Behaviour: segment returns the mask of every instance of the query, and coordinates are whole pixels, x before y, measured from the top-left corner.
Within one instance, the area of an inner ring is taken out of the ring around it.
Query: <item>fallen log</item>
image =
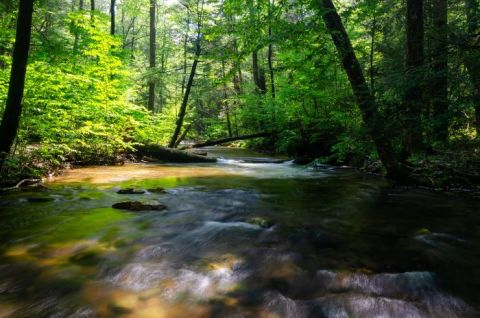
[[[23,179],[14,186],[5,188],[0,188],[0,193],[2,193],[10,191],[17,190],[21,188],[23,184],[28,183],[37,183],[42,181],[39,179]]]
[[[224,138],[216,140],[210,140],[202,143],[198,143],[191,146],[193,148],[198,148],[217,145],[235,141],[252,139],[257,138],[267,137],[271,137],[275,134],[272,132],[263,132],[261,133],[252,134],[246,135],[236,136],[232,137]]]
[[[168,148],[159,145],[153,144],[142,145],[136,146],[136,155],[140,157],[150,157],[155,159],[159,161],[173,163],[193,163],[212,162],[216,162],[216,159],[198,155],[184,151]]]

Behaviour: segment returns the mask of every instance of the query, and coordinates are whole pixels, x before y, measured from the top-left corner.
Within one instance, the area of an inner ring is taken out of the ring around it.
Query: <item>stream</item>
[[[418,189],[392,188],[381,178],[363,175],[351,169],[324,166],[313,169],[244,150],[217,147],[207,149],[210,154],[221,158],[216,164],[133,164],[79,168],[47,181],[41,189],[9,193],[0,197],[0,317],[117,317],[194,318],[198,317],[321,318],[431,318],[478,317],[480,304],[480,202],[459,196]],[[156,202],[166,206],[166,210],[137,212],[114,209],[111,205],[125,201]],[[117,194],[119,190],[129,188],[145,190],[144,194]]]

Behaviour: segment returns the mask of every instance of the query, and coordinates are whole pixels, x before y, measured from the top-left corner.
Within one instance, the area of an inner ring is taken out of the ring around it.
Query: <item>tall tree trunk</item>
[[[186,81],[187,75],[187,57],[188,43],[188,39],[190,27],[190,18],[189,16],[190,12],[187,7],[187,26],[186,31],[184,36],[183,51],[183,71],[182,78],[181,91],[182,97],[184,94]]]
[[[232,138],[232,129],[230,116],[230,112],[229,105],[227,99],[228,98],[227,91],[227,85],[225,71],[225,61],[226,60],[222,59],[222,69],[223,89],[223,94],[225,111],[226,115],[227,123],[228,136]]]
[[[169,148],[174,148],[177,140],[181,131],[188,104],[189,97],[193,83],[196,72],[196,69],[198,64],[201,51],[200,40],[201,42],[201,38],[200,27],[198,30],[196,42],[195,47],[196,47],[194,60],[191,69],[190,75],[186,86],[185,91],[180,109],[176,123],[176,127],[171,139],[169,143]]]
[[[431,62],[433,77],[431,83],[432,89],[430,91],[430,96],[432,101],[433,111],[433,137],[435,141],[443,143],[447,141],[448,137],[449,116],[448,115],[448,33],[448,28],[447,24],[448,20],[448,4],[447,0],[434,0],[431,4],[432,23],[431,50]]]
[[[424,29],[423,6],[423,0],[407,0],[406,35],[406,87],[405,92],[402,118],[405,130],[404,143],[404,151],[406,156],[417,150],[421,149],[423,145],[421,121],[423,98],[423,72],[422,68],[424,65]]]
[[[156,0],[150,0],[150,21],[149,44],[149,54],[150,72],[153,73],[156,67]],[[153,74],[150,74],[149,85],[149,89],[148,110],[153,112],[155,109],[155,89],[156,83]]]
[[[270,4],[270,0],[269,1],[269,18],[270,18],[268,30],[269,40],[270,40],[268,48],[268,62],[270,77],[271,90],[271,94],[272,98],[275,98],[275,83],[274,79],[273,58],[273,47],[272,40],[273,42],[272,35],[272,12],[274,4],[274,0]]]
[[[93,24],[94,20],[95,12],[95,0],[90,0],[90,12],[92,24]]]
[[[242,92],[243,78],[241,68],[241,64],[240,55],[239,53],[237,39],[233,39],[233,49],[235,56],[235,60],[233,61],[233,65],[236,70],[236,72],[234,75],[234,84],[235,90],[239,96]]]
[[[369,68],[370,82],[370,90],[372,95],[375,96],[375,81],[374,74],[375,76],[374,63],[375,44],[377,28],[377,22],[376,13],[374,10],[373,15],[371,30],[371,37],[370,58],[370,64]]]
[[[472,86],[472,95],[475,111],[475,124],[477,139],[480,139],[480,51],[476,48],[469,48],[466,53],[465,62]],[[479,5],[478,0],[465,0],[466,11],[468,27],[468,32],[471,42],[480,31],[479,18],[480,20],[479,11]]]
[[[78,27],[74,26],[75,31],[74,32],[74,38],[73,53],[76,54],[78,50],[79,37],[79,33],[77,28]],[[79,0],[79,11],[83,11],[84,9],[84,0]]]
[[[132,31],[131,48],[131,56],[132,60],[134,58],[135,44],[135,23],[136,17],[133,17],[132,26]]]
[[[391,142],[386,134],[382,119],[377,108],[374,98],[369,91],[367,83],[348,36],[346,32],[340,17],[337,12],[332,0],[319,0],[324,21],[338,52],[341,62],[350,82],[357,103],[361,111],[363,120],[375,144],[379,156],[386,169],[388,178],[403,182],[408,178],[408,174],[406,170],[397,160]]]
[[[111,24],[110,33],[111,35],[115,35],[115,17],[116,13],[115,12],[116,0],[111,0],[110,5],[110,12]]]
[[[30,43],[34,0],[20,0],[17,22],[15,46],[14,45],[12,66],[6,105],[3,115],[2,121],[0,125],[0,171],[2,170],[5,159],[11,148],[17,135],[22,109],[22,102],[23,96]]]
[[[258,59],[258,50],[255,50],[252,54],[252,70],[254,82],[257,90],[262,95],[266,93],[266,85],[265,76],[263,68],[259,66]]]

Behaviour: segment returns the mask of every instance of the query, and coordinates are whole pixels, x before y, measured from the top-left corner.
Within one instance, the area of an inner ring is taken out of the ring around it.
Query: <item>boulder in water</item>
[[[122,202],[114,204],[111,206],[115,209],[119,209],[131,211],[160,211],[166,209],[166,206],[162,204],[158,203],[144,203],[137,201],[124,201],[126,202]]]
[[[147,192],[144,190],[140,190],[132,188],[127,188],[125,189],[121,189],[116,192],[119,194],[144,194]]]
[[[165,189],[161,187],[156,187],[158,188],[152,188],[147,190],[148,192],[153,193],[167,193]]]

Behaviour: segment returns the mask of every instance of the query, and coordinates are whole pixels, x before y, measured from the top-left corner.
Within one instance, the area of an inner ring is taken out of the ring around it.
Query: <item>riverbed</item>
[[[323,166],[314,168],[298,166],[287,160],[235,149],[211,148],[209,154],[220,158],[217,163],[199,164],[164,164],[142,163],[74,169],[45,182],[44,188],[7,194],[0,197],[0,317],[229,317],[292,318],[315,317],[336,318],[477,317],[480,306],[480,211],[478,202],[464,197],[408,188],[392,188],[382,178],[363,175],[352,169]],[[113,209],[112,204],[125,201],[136,201],[166,205],[163,211],[130,211]],[[118,194],[119,189],[139,189],[142,194]]]

